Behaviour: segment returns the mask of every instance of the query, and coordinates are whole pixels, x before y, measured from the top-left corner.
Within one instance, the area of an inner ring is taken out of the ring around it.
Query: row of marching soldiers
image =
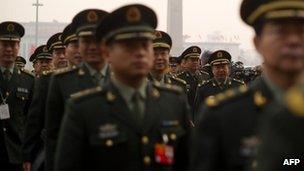
[[[52,36],[45,45],[38,47],[30,59],[34,64],[36,77],[26,70],[16,68],[15,63],[21,38],[24,34],[24,28],[16,22],[0,22],[0,64],[1,68],[0,81],[1,94],[0,119],[0,170],[21,170],[28,171],[45,170],[49,171],[106,170],[120,171],[163,170],[200,170],[204,171],[229,170],[253,170],[267,171],[272,170],[303,169],[303,164],[297,166],[285,165],[285,158],[303,158],[303,133],[304,97],[302,72],[304,65],[304,17],[297,12],[304,12],[304,1],[274,1],[268,0],[258,1],[244,0],[241,6],[241,16],[245,23],[253,27],[256,34],[254,39],[256,48],[264,60],[264,73],[247,87],[240,81],[229,77],[231,56],[227,51],[219,50],[212,53],[208,61],[210,72],[198,68],[200,48],[196,46],[189,47],[180,55],[188,69],[178,73],[168,73],[169,55],[172,44],[171,38],[167,33],[154,30],[157,26],[157,17],[153,10],[143,5],[133,4],[121,7],[109,13],[98,9],[89,9],[79,12],[63,31]],[[286,10],[293,11],[286,14]]]

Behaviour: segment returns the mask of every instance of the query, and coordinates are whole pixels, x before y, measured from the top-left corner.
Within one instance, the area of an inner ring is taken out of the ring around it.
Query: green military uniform
[[[263,121],[259,128],[260,135],[262,140],[261,144],[258,149],[257,166],[257,170],[262,171],[276,170],[277,171],[300,171],[304,169],[304,166],[302,162],[304,160],[303,156],[304,150],[304,140],[303,136],[304,132],[304,100],[303,83],[290,89],[285,95],[283,103],[275,102],[269,106],[265,112],[266,115],[263,117]],[[289,159],[300,159],[299,163],[296,165],[288,163]]]
[[[202,117],[197,125],[193,138],[193,143],[192,160],[190,169],[194,171],[197,170],[231,170],[235,171],[248,170],[252,169],[256,167],[255,159],[258,145],[261,141],[258,129],[258,127],[266,114],[265,111],[269,108],[271,103],[275,101],[278,102],[282,97],[283,91],[266,76],[268,75],[263,75],[250,84],[247,91],[242,87],[238,88],[239,90],[236,95],[232,95],[231,91],[223,94],[227,96],[223,96],[216,96],[212,98],[208,98],[206,101],[207,106],[202,110]],[[249,0],[244,0],[241,6],[241,16],[244,21],[251,26],[261,28],[265,22],[284,18],[303,17],[302,15],[297,15],[303,12],[304,1],[292,1],[284,0],[280,1],[268,0],[255,1]],[[278,143],[273,141],[273,143]]]
[[[44,149],[43,151],[45,136],[45,131],[43,131],[44,127],[45,115],[45,106],[47,95],[49,84],[50,77],[53,71],[45,71],[38,77],[36,77],[32,102],[30,106],[29,111],[27,118],[27,122],[25,132],[24,140],[22,149],[24,154],[23,158],[24,162],[31,162],[33,169],[40,168],[44,169],[42,165],[44,157]],[[40,59],[52,59],[52,55],[48,51],[46,45],[40,45],[34,52],[35,57],[31,58]]]
[[[25,57],[24,59],[22,56],[17,56],[16,60],[15,61],[16,68],[17,67],[21,69],[23,69],[25,67],[26,63]]]
[[[195,73],[191,73],[188,71],[184,71],[176,76],[181,79],[186,81],[187,85],[186,90],[187,88],[188,101],[189,105],[193,108],[194,106],[194,102],[198,84],[209,79],[209,75],[208,73],[197,70],[197,72]],[[201,51],[202,50],[198,47],[196,46],[192,46],[188,48],[182,53],[181,58],[185,59],[188,58],[199,58]]]
[[[168,170],[185,170],[188,163],[187,140],[189,125],[187,103],[181,89],[175,86],[149,82],[143,84],[136,90],[116,79],[114,75],[106,85],[82,91],[76,94],[67,105],[66,111],[60,132],[58,146],[58,158],[56,158],[56,171],[73,170],[129,170],[136,171],[145,170],[149,171]],[[97,41],[105,42],[129,39],[146,39],[151,40],[153,36],[153,32],[157,24],[157,20],[156,15],[152,9],[142,5],[137,4],[122,7],[109,14],[100,24],[97,29]],[[135,92],[139,92],[138,106],[134,100],[133,96]]]
[[[66,101],[75,93],[84,89],[87,89],[105,83],[109,78],[110,72],[108,66],[104,66],[103,71],[97,71],[90,67],[91,66],[84,62],[82,64],[68,68],[57,70],[52,77],[50,83],[46,104],[46,130],[47,134],[46,141],[46,169],[51,171],[54,170],[54,162],[55,152],[58,134],[60,127],[62,118],[64,113],[64,109]],[[77,36],[93,34],[97,23],[107,14],[105,11],[94,9],[89,9],[81,12],[77,14],[74,18],[72,22],[72,27],[75,27],[76,32]],[[95,75],[99,75],[98,77]]]
[[[222,81],[224,82],[219,82],[218,80],[213,77],[213,78],[207,81],[203,81],[202,83],[198,85],[198,88],[196,94],[195,101],[194,114],[193,112],[194,117],[198,117],[196,115],[199,109],[199,108],[203,103],[207,97],[223,92],[231,88],[234,88],[239,86],[244,85],[244,82],[238,80],[227,76],[225,80]],[[210,58],[209,58],[208,62],[211,66],[215,65],[226,64],[230,65],[231,59],[231,55],[227,52],[222,50],[218,50],[211,54]]]
[[[175,85],[181,87],[184,91],[186,94],[186,87],[187,83],[183,80],[179,78],[173,76],[169,74],[165,74],[162,80],[160,81],[155,80],[150,73],[148,76],[148,80],[152,81],[153,82],[160,82],[162,84],[166,84]]]
[[[34,82],[34,77],[27,71],[23,69],[18,69],[15,67],[9,68],[5,68],[2,66],[0,66],[0,102],[1,106],[0,125],[0,162],[1,166],[4,170],[9,168],[5,168],[11,164],[22,164],[22,150],[21,152],[22,139],[24,135],[24,131],[27,113],[32,97]],[[11,22],[4,22],[0,24],[0,41],[20,41],[20,39],[24,34],[24,28],[19,23]],[[8,109],[4,109],[6,105],[8,105]],[[9,113],[9,115],[5,115],[5,113]]]

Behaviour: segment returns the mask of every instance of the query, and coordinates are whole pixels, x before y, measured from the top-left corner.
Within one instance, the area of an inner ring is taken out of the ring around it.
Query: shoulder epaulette
[[[71,71],[73,71],[77,69],[77,67],[75,66],[71,66],[73,67],[68,67],[62,68],[55,70],[54,69],[54,74],[57,75],[67,73]]]
[[[215,107],[222,103],[223,102],[245,93],[248,91],[248,88],[244,85],[234,89],[229,89],[221,93],[217,94],[213,96],[209,96],[205,101],[205,105],[209,107]]]
[[[48,75],[54,73],[54,70],[49,70],[47,71],[43,71],[42,74],[44,75]]]
[[[158,82],[153,82],[153,84],[156,88],[164,90],[169,90],[174,92],[181,93],[183,92],[183,89],[180,87],[175,85],[167,84],[162,84]]]
[[[78,99],[85,96],[97,93],[102,91],[102,87],[98,86],[96,87],[87,89],[74,93],[70,95],[71,99],[76,100],[74,99]]]
[[[185,71],[181,71],[183,72],[177,73],[175,77],[177,77],[185,73]]]
[[[212,80],[210,79],[208,80],[202,80],[198,85],[198,87],[200,87],[210,82]]]
[[[285,96],[285,101],[288,109],[295,115],[300,117],[304,117],[304,95],[303,91],[301,91],[300,87],[294,87],[287,91],[287,92]]]
[[[239,83],[244,84],[245,84],[244,81],[239,80],[235,78],[233,78],[231,79]]]
[[[186,85],[188,83],[186,81],[180,78],[172,76],[171,78],[177,81],[182,83],[182,84]]]
[[[30,71],[26,69],[23,68],[19,70],[24,73],[33,77],[35,77],[33,73]]]

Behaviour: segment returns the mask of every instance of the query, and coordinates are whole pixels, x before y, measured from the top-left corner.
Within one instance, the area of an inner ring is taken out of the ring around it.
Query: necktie
[[[137,90],[133,95],[131,100],[132,104],[132,112],[134,117],[136,121],[136,122],[140,124],[143,118],[143,112],[142,108],[140,104],[141,99],[140,94]]]
[[[100,72],[96,72],[93,77],[94,77],[94,80],[96,84],[102,83],[101,82],[101,81],[103,77],[103,76]]]
[[[4,80],[6,81],[7,84],[11,78],[11,74],[9,70],[10,69],[5,69],[3,73],[4,76]]]

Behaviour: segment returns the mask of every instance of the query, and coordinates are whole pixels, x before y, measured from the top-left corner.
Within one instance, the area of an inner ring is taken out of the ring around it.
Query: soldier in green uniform
[[[176,75],[178,72],[178,64],[179,66],[178,62],[179,64],[178,59],[178,57],[170,56],[169,59],[169,74],[173,76],[177,76]]]
[[[95,9],[88,9],[78,13],[73,19],[72,26],[76,31],[76,35],[78,39],[80,56],[83,58],[83,63],[79,64],[79,66],[74,66],[60,70],[55,71],[50,81],[49,89],[46,104],[46,119],[45,123],[46,127],[46,167],[47,171],[54,171],[54,162],[55,152],[58,134],[64,112],[65,102],[75,93],[82,90],[104,84],[108,80],[110,73],[108,66],[98,51],[96,40],[94,36],[95,30],[97,25],[107,13],[106,11]]]
[[[281,102],[285,91],[295,83],[297,78],[303,70],[304,66],[304,41],[303,37],[304,31],[304,19],[302,14],[304,10],[304,0],[283,0],[279,1],[273,0],[243,0],[241,7],[241,16],[243,21],[254,28],[255,32],[254,42],[257,50],[262,56],[264,61],[263,70],[263,75],[252,83],[247,90],[243,87],[237,88],[234,96],[231,91],[224,93],[225,96],[216,96],[205,101],[207,106],[203,109],[202,117],[196,127],[193,139],[193,149],[191,166],[190,170],[231,170],[235,171],[249,169],[255,166],[256,149],[261,140],[257,131],[257,127],[264,114],[265,109],[274,101]]]
[[[102,54],[111,64],[114,74],[106,85],[86,90],[80,92],[68,103],[61,130],[58,145],[56,163],[56,171],[105,170],[135,171],[148,170],[154,171],[163,170],[185,170],[188,163],[187,143],[189,128],[187,116],[188,112],[186,99],[180,88],[157,83],[147,82],[146,78],[153,64],[153,33],[157,23],[156,15],[152,9],[142,5],[135,4],[122,7],[109,14],[99,25],[96,32],[97,39],[100,43]]]
[[[69,24],[64,30],[62,34],[61,39],[65,47],[65,55],[67,58],[71,66],[75,66],[79,65],[82,61],[82,57],[80,56],[78,44],[78,40],[76,34],[76,28]]]
[[[186,71],[182,72],[176,76],[181,79],[186,81],[187,85],[186,84],[186,89],[188,97],[188,102],[192,109],[194,106],[194,102],[197,88],[198,84],[209,79],[209,74],[205,72],[201,72],[198,67],[199,65],[199,57],[201,53],[201,49],[197,46],[191,46],[184,51],[181,56],[182,60],[186,61],[185,62],[186,67]]]
[[[25,58],[24,58],[21,56],[17,56],[16,60],[15,61],[16,68],[17,67],[20,69],[24,69],[25,65],[26,65],[26,61]]]
[[[52,54],[52,59],[53,67],[57,69],[62,68],[68,67],[69,65],[69,63],[66,56],[65,55],[65,48],[61,40],[62,33],[61,32],[53,35],[49,38],[46,45],[47,47],[48,52]]]
[[[301,78],[301,83],[295,86],[288,90],[284,97],[284,104],[275,102],[269,106],[265,111],[266,115],[263,118],[263,122],[259,125],[259,130],[262,140],[261,144],[258,149],[257,166],[257,171],[266,171],[270,170],[281,171],[300,171],[304,170],[303,158],[304,150],[304,136],[303,138],[304,130],[304,93],[303,89],[304,83],[304,74]],[[291,159],[296,160],[297,158],[298,162],[296,163],[291,163]]]
[[[155,39],[153,40],[154,58],[154,64],[149,75],[148,74],[148,79],[151,81],[157,81],[163,84],[171,84],[179,86],[185,90],[186,90],[186,82],[183,80],[172,76],[168,74],[169,64],[169,55],[172,45],[172,41],[170,36],[166,33],[162,31],[155,31]]]
[[[8,170],[13,171],[18,170],[22,170],[22,150],[21,152],[22,139],[24,135],[24,131],[27,113],[32,97],[34,82],[34,77],[27,71],[23,69],[18,69],[14,64],[16,58],[20,47],[20,42],[21,38],[24,34],[24,27],[18,23],[9,21],[0,23],[0,157],[0,162],[1,170]]]
[[[210,57],[208,63],[210,64],[213,78],[207,81],[204,81],[198,85],[198,88],[195,99],[195,111],[194,116],[195,118],[199,108],[203,103],[207,97],[216,95],[217,94],[224,92],[226,90],[237,87],[242,85],[246,85],[242,81],[229,77],[230,73],[231,61],[231,55],[226,51],[222,50],[218,50],[218,51],[213,52]]]
[[[51,67],[52,69],[52,55],[48,51],[46,45],[41,45],[35,50],[34,54],[38,63],[41,67],[42,73],[35,79],[35,83],[32,103],[31,103],[28,114],[27,119],[27,124],[26,124],[24,140],[22,148],[23,152],[23,165],[24,171],[39,170],[43,170],[44,168],[43,162],[44,154],[43,150],[45,133],[42,131],[44,127],[45,113],[45,105],[48,88],[49,83],[49,79],[52,72]]]
[[[30,56],[29,61],[33,63],[32,64],[33,70],[31,72],[35,77],[39,75],[40,74],[41,74],[39,65],[36,59],[37,59],[36,56],[36,54],[34,53]]]

